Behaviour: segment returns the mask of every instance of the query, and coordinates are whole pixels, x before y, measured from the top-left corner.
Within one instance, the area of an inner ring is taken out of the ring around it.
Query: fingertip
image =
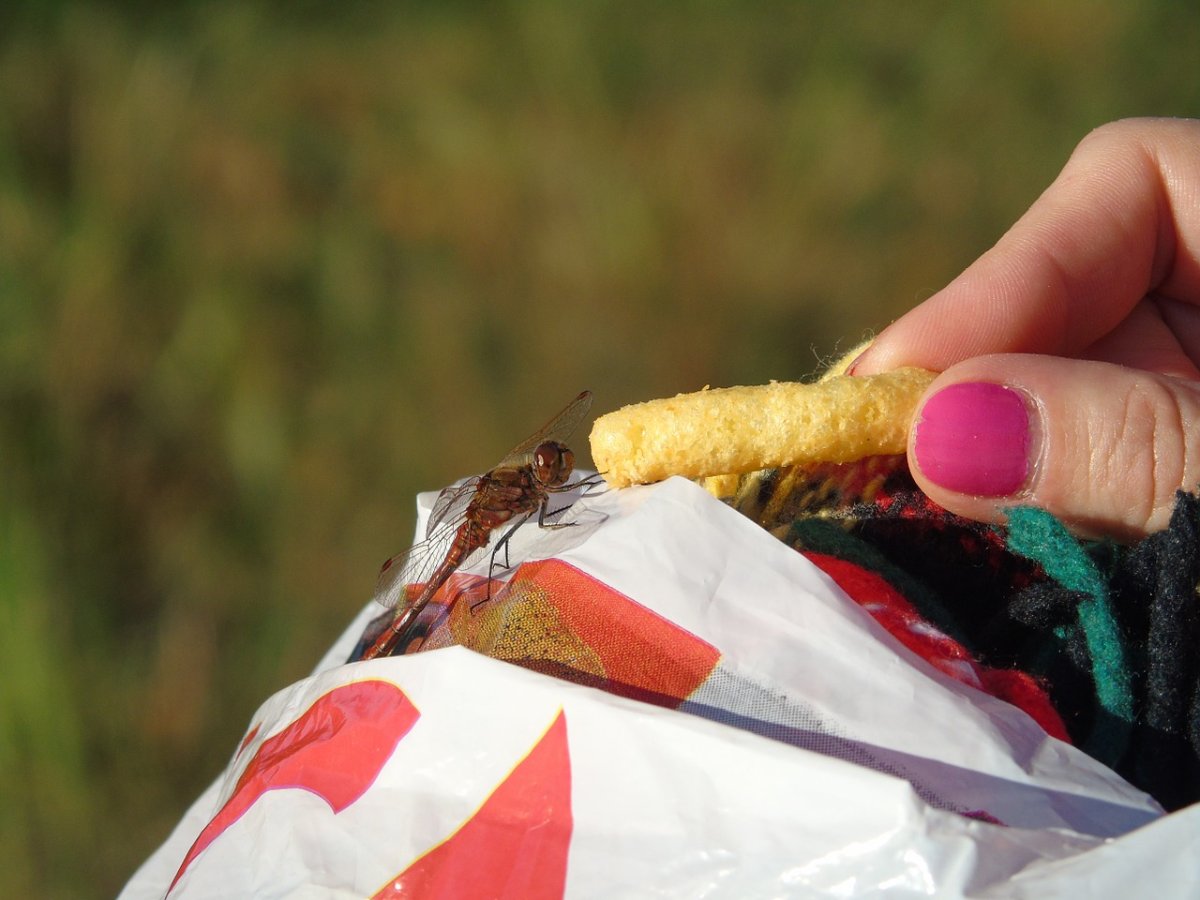
[[[889,336],[890,326],[874,339],[863,347],[846,367],[846,374],[858,377],[878,374],[896,369],[913,363],[907,361],[898,353],[898,349],[903,349],[903,343],[899,344]]]
[[[823,374],[822,379],[843,375],[848,375],[852,376],[856,374],[855,370],[861,360],[872,344],[872,340],[868,339],[861,342],[851,349],[842,354],[836,361],[829,365]]]

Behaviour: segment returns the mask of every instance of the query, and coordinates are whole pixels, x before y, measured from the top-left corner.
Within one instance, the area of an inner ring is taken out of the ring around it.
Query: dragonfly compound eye
[[[557,485],[562,484],[572,471],[574,458],[570,449],[556,442],[546,442],[539,445],[534,452],[533,459],[535,473],[539,481],[544,484]]]

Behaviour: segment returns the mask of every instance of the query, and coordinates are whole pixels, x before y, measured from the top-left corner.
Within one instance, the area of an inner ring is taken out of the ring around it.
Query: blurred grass
[[[596,391],[598,411],[684,389],[797,377],[939,288],[1022,213],[1090,127],[1127,115],[1200,113],[1200,14],[1170,2],[1074,2],[810,4],[524,3],[341,7],[337,18],[279,3],[190,3],[155,12],[136,4],[23,4],[0,14],[0,797],[0,896],[111,896],[225,762],[254,708],[273,691],[304,674],[370,593],[377,563],[409,542],[413,494],[486,467],[585,386]]]

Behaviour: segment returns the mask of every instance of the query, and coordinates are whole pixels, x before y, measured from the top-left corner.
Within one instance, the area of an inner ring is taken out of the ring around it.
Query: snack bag
[[[257,711],[227,768],[125,888],[122,898],[183,897],[785,897],[789,896],[1192,897],[1200,888],[1197,806],[1171,814],[1092,757],[1045,731],[1027,712],[973,685],[973,677],[915,652],[813,562],[692,482],[675,479],[578,498],[567,515],[576,525],[547,531],[527,523],[512,536],[512,567],[489,580],[490,558],[454,573],[434,600],[444,608],[417,654],[346,663],[379,608],[364,608],[310,677],[274,695]]]

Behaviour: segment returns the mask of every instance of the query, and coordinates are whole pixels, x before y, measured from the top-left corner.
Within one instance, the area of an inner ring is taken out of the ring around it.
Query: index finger
[[[999,242],[954,281],[883,331],[855,365],[854,374],[870,374],[903,366],[917,366],[940,371],[967,358],[994,353],[1032,353],[1075,357],[1118,325],[1145,295],[1152,293],[1200,306],[1200,121],[1143,119],[1119,121],[1095,130],[1082,141],[1056,180]]]

